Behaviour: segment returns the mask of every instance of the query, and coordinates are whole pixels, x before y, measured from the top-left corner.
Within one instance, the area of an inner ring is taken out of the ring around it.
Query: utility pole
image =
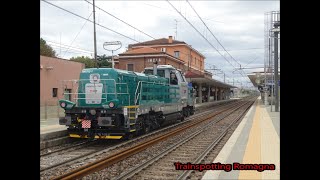
[[[94,26],[94,57],[95,65],[97,68],[97,56],[96,41],[96,30],[95,15],[95,0],[93,0],[93,18],[94,24],[93,22]]]
[[[225,82],[225,72],[224,74],[224,84]]]
[[[278,22],[274,24],[274,56],[274,63],[275,83],[274,81],[275,87],[275,112],[279,112],[279,84],[278,67],[278,36],[279,32],[280,22]]]

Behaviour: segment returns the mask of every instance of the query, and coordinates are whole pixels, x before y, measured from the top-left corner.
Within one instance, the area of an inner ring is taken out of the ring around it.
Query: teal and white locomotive
[[[80,75],[80,79],[76,81],[78,91],[75,93],[64,93],[67,94],[74,94],[75,98],[71,101],[66,99],[59,100],[59,104],[65,111],[65,116],[59,118],[59,124],[68,126],[68,132],[70,137],[77,138],[116,139],[128,138],[154,130],[171,123],[184,120],[184,118],[194,114],[194,90],[187,82],[182,72],[170,65],[155,65],[154,67],[146,68],[143,73],[134,72],[110,68],[93,68],[83,69]]]

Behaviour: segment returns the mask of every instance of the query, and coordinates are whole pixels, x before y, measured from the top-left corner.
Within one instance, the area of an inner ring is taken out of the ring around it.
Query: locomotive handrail
[[[107,95],[114,94],[116,99],[118,94],[125,94],[129,96],[129,105],[130,103],[130,97],[128,85],[127,83],[118,83],[114,80],[116,79],[100,79],[100,81],[104,86],[107,86],[106,81],[113,81],[114,87],[114,92],[107,92],[101,93],[106,95],[105,97],[107,100]],[[143,81],[139,81],[135,91],[134,101],[134,105],[137,105],[139,101],[140,99],[141,101],[142,88],[143,84],[150,84],[157,85],[170,86],[169,84],[152,82]],[[64,82],[82,83],[85,81],[90,81],[90,79],[80,79],[74,80],[60,80]],[[126,87],[126,93],[117,92],[117,85],[125,85]],[[86,95],[93,94],[97,94],[95,93],[79,93],[78,89],[77,92],[73,93],[70,93],[64,92],[63,95],[78,95],[82,94]],[[80,98],[76,96],[72,99],[76,100],[76,104],[78,104],[78,100],[81,99],[97,99],[95,98]],[[107,91],[107,88],[105,87],[105,91]],[[79,89],[79,86],[76,88]],[[98,83],[94,83],[92,84],[96,84]],[[81,87],[84,88],[84,86]],[[140,91],[139,89],[140,87]]]
[[[129,99],[129,105],[130,103],[130,95],[128,89],[128,84],[126,83],[118,83],[113,79],[100,79],[100,82],[105,86],[105,90],[104,94],[103,92],[101,93],[106,95],[105,98],[107,101],[107,95],[110,94],[114,94],[116,99],[118,94],[127,94]],[[113,81],[114,87],[114,92],[109,92],[108,94],[107,90],[106,85],[107,87],[106,81]],[[73,82],[72,84],[73,86],[73,83],[79,83],[79,82],[83,83],[83,81],[90,81],[90,79],[74,79],[72,80],[60,80],[63,82]],[[75,93],[70,93],[64,92],[63,95],[78,95],[83,94],[87,95],[92,94],[97,94],[95,93],[79,93],[79,87],[78,85]],[[117,92],[117,85],[122,85],[120,84],[126,85],[126,93]],[[74,100],[76,100],[76,104],[78,105],[78,99],[97,99],[95,98],[85,98],[73,97]],[[92,84],[96,84],[98,83],[94,83]]]
[[[95,93],[63,93],[66,94],[97,94]],[[119,94],[129,94],[127,93],[116,93]],[[106,94],[115,94],[113,93],[103,93]]]
[[[135,95],[134,99],[135,97],[134,102],[135,100],[135,105],[137,105],[137,103],[138,97],[140,93],[137,95],[138,87],[139,89],[139,83],[140,85],[142,81],[139,81],[137,87],[136,88]]]
[[[143,81],[139,81],[135,92],[135,105],[137,105],[138,101],[138,99],[141,99],[142,83],[151,84],[156,85],[154,84],[158,85],[162,85],[166,86],[167,84],[169,87],[169,84],[161,83],[151,82]],[[141,84],[140,87],[140,92],[138,93],[139,84]]]
[[[137,105],[137,100],[140,95],[140,93],[137,94],[137,99],[135,101],[135,105]]]

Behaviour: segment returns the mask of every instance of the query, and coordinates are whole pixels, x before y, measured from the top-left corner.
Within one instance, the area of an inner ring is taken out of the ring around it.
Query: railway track
[[[84,140],[82,141],[72,142],[65,144],[59,145],[51,148],[47,148],[40,151],[40,157],[44,157],[49,155],[52,154],[56,153],[70,149],[75,149],[77,147],[82,146],[90,142],[88,140]]]
[[[150,133],[142,136],[137,137],[129,141],[121,143],[121,141],[109,141],[114,143],[112,144],[106,144],[106,141],[100,141],[100,143],[87,141],[77,144],[56,150],[56,151],[48,153],[44,153],[40,158],[40,175],[41,179],[47,179],[53,175],[60,172],[64,172],[69,169],[81,166],[92,161],[97,160],[98,156],[103,154],[104,156],[109,154],[115,151],[119,148],[130,148],[134,144],[138,142],[145,141],[154,137],[162,133],[165,133],[173,128],[183,126],[196,119],[203,116],[207,116],[213,112],[208,111],[200,110],[197,114],[186,119],[185,121],[178,123],[172,125]],[[224,108],[224,106],[229,106],[233,103],[227,103],[219,106],[210,111],[216,112]]]
[[[64,142],[63,143],[63,144],[56,145],[45,148],[40,149],[40,156],[44,156],[61,151],[73,148],[79,146],[83,145],[83,144],[87,143],[87,140],[77,139],[68,139],[68,141]],[[58,140],[64,138],[68,138],[68,135],[64,135],[66,136],[60,136],[45,140],[42,142],[44,143],[47,141],[51,141]],[[209,109],[207,104],[206,106],[197,108],[195,112],[195,114],[197,114],[205,111],[208,109]],[[224,105],[227,105],[231,103],[235,103],[237,100],[227,102],[223,102],[215,105],[214,108]],[[211,106],[210,108],[212,108]]]
[[[176,128],[170,127],[165,128],[158,131],[162,132],[154,132],[146,135],[145,137],[143,136],[136,139],[138,143],[132,143],[132,145],[126,148],[119,148],[121,149],[116,148],[118,152],[116,151],[104,157],[80,167],[65,174],[56,177],[53,179],[63,179],[78,178],[97,171],[116,163],[129,157],[140,152],[153,145],[159,143],[160,146],[164,144],[159,142],[163,141],[167,139],[171,136],[175,136],[179,138],[179,133],[184,134],[181,132],[185,131],[185,135],[181,135],[185,137],[187,133],[192,134],[185,130],[192,127],[195,129],[199,129],[194,127],[199,124],[203,123],[205,127],[209,124],[204,122],[215,116],[217,116],[239,105],[242,101],[225,106],[215,109],[217,110],[213,113],[204,112],[197,116],[192,116],[189,121],[181,122],[185,124],[177,126],[181,123],[175,124]],[[151,134],[155,135],[154,137],[148,138]],[[157,150],[164,149],[159,147],[155,149]],[[60,173],[54,173],[57,174],[62,174],[60,170]],[[120,174],[116,174],[115,177],[116,177]],[[120,171],[118,169],[114,171]],[[124,143],[129,143],[128,141]],[[167,145],[163,147],[168,147]],[[65,172],[66,170],[62,171]]]
[[[197,164],[201,163],[210,152],[221,140],[226,134],[231,126],[239,120],[242,116],[245,111],[250,106],[247,102],[247,107],[238,107],[234,109],[230,112],[222,114],[217,117],[210,123],[205,126],[203,126],[196,131],[170,146],[151,158],[147,161],[124,173],[118,176],[114,177],[110,177],[110,173],[101,171],[99,173],[93,174],[83,178],[84,179],[93,179],[97,178],[102,179],[187,179],[192,171],[179,171],[175,169],[174,163],[178,162],[183,163],[188,163]]]

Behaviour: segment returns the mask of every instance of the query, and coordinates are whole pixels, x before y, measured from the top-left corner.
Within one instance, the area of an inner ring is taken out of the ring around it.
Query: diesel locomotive
[[[72,95],[73,99],[59,99],[59,105],[65,110],[65,115],[59,118],[59,124],[68,126],[68,132],[70,137],[75,138],[115,139],[131,138],[134,136],[147,133],[151,131],[176,122],[185,120],[184,118],[194,114],[195,109],[194,104],[194,90],[191,85],[187,82],[181,70],[177,69],[170,65],[156,65],[155,63],[154,67],[145,68],[143,73],[135,72],[111,68],[93,68],[83,69],[78,80],[71,81],[78,88],[75,93],[70,92],[65,94]]]

